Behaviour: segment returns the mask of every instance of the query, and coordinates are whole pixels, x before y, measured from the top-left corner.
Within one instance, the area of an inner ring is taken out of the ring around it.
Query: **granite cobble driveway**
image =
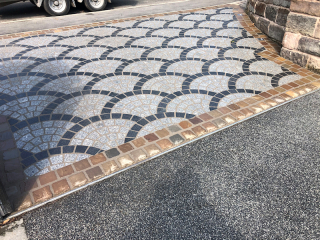
[[[96,27],[86,28],[28,37],[0,40],[0,115],[8,116],[10,125],[20,154],[21,164],[26,177],[38,176],[124,143],[203,113],[225,106],[286,83],[297,80],[300,76],[258,55],[265,48],[242,27],[233,12],[232,8],[223,8],[157,17],[134,21],[128,21]]]

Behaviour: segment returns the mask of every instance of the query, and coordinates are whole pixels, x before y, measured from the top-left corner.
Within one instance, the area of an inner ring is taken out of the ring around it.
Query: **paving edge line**
[[[54,197],[44,202],[38,204],[26,209],[8,216],[5,220],[9,220],[13,218],[17,217],[23,214],[36,209],[49,203],[53,202],[71,194],[77,192],[90,186],[100,182],[116,175],[123,172],[140,165],[151,160],[159,157],[180,148],[184,146],[214,134],[231,127],[248,120],[270,111],[274,109],[285,105],[291,102],[311,94],[316,92],[320,90],[320,89],[316,89],[305,94],[284,102],[268,109],[246,118],[235,122],[226,126],[220,128],[212,132],[207,133],[192,140],[182,143],[182,144],[169,149],[159,154],[146,159],[139,162],[131,165],[118,171],[100,178],[84,185]]]
[[[18,207],[16,212],[6,217],[5,222],[27,212],[59,199],[136,166],[179,148],[197,140],[215,133],[266,112],[277,107],[314,92],[320,89],[320,75],[311,72],[279,56],[275,50],[278,46],[261,33],[259,29],[255,28],[248,17],[240,7],[234,7],[233,10],[239,21],[250,34],[264,45],[265,51],[257,54],[284,67],[300,75],[301,79],[277,87],[224,107],[220,107],[214,110],[157,131],[114,148],[74,163],[63,168],[53,171],[32,179],[36,185],[26,190],[26,194],[20,209]],[[75,181],[71,182],[71,178],[82,174],[83,178],[81,184],[75,184]],[[76,165],[80,163],[86,165],[80,169]],[[156,149],[158,151],[151,153]],[[41,176],[42,180],[38,180]]]
[[[16,33],[4,34],[0,34],[0,40],[3,39],[22,37],[23,37],[53,33],[75,29],[82,28],[86,28],[99,26],[116,23],[126,21],[138,20],[142,19],[155,17],[160,16],[177,14],[186,12],[206,10],[207,9],[213,9],[227,7],[233,5],[239,5],[243,2],[241,1],[235,1],[237,2],[233,2],[225,4],[213,5],[194,9],[190,9],[175,11],[166,12],[154,14],[138,16],[136,17],[123,18],[111,20],[102,21],[94,22],[86,24],[72,25],[61,27],[44,29],[40,30],[31,31]],[[121,9],[112,9],[111,11],[115,10],[118,11]],[[146,6],[140,6],[143,7],[148,7]]]

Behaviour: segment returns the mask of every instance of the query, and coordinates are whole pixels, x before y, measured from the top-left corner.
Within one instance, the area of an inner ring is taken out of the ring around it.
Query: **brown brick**
[[[159,139],[154,133],[150,133],[152,134],[149,134],[143,137],[149,142],[151,142],[156,140]]]
[[[257,101],[261,101],[265,99],[259,95],[255,95],[251,97]]]
[[[298,87],[299,85],[293,82],[287,84],[294,88]]]
[[[266,92],[262,92],[261,94],[260,92],[260,96],[265,97],[263,98],[268,98],[272,96],[272,95]]]
[[[161,138],[168,136],[170,134],[168,130],[164,129],[163,129],[156,131],[156,134]]]
[[[214,118],[217,118],[223,115],[220,111],[216,110],[214,110],[208,113]]]
[[[241,120],[245,118],[245,115],[242,113],[238,111],[234,112],[232,112],[231,115],[232,116],[237,120]]]
[[[231,124],[235,122],[235,119],[229,115],[221,117],[222,120],[228,124]]]
[[[41,175],[39,176],[39,180],[41,185],[45,185],[46,184],[54,181],[58,179],[57,178],[55,172],[51,171],[53,172],[49,172],[43,175]]]
[[[271,99],[273,100],[279,104],[284,103],[282,102],[286,102],[284,101],[286,100],[281,97],[277,96]]]
[[[213,119],[213,117],[206,113],[200,115],[199,116],[202,120],[207,121]]]
[[[34,189],[38,187],[38,183],[37,183],[36,179],[30,179],[25,181],[24,181],[20,183],[20,190],[22,193],[24,192],[31,191],[29,190]]]
[[[201,126],[205,128],[207,132],[210,132],[218,129],[217,126],[210,122],[205,122],[207,123],[201,124],[203,125]]]
[[[107,160],[103,153],[98,153],[100,154],[95,154],[97,155],[92,156],[89,158],[92,164],[95,165],[96,165],[103,162]]]
[[[184,129],[191,127],[193,125],[188,121],[183,121],[179,123],[180,127]]]
[[[253,113],[250,109],[246,108],[247,109],[243,109],[239,111],[242,113],[247,117],[254,115],[253,114]]]
[[[238,105],[242,108],[249,106],[248,105],[246,102],[242,101],[238,102],[237,101],[237,105]]]
[[[76,170],[79,171],[89,168],[91,166],[87,159],[85,159],[74,163],[73,164]]]
[[[31,201],[31,197],[28,193],[27,195],[23,197],[24,198],[16,203],[15,204],[15,208],[19,211],[20,211],[27,208],[31,207],[33,204],[32,199]]]
[[[251,98],[247,98],[246,100],[245,98],[245,102],[247,102],[249,104],[255,104],[257,101],[255,99]]]
[[[95,167],[87,170],[86,171],[86,172],[90,180],[92,181],[102,177],[104,175],[100,167],[98,166]]]
[[[124,155],[126,156],[119,157],[117,160],[122,168],[123,168],[127,167],[133,164],[134,162],[132,158],[128,155]]]
[[[260,107],[256,105],[252,105],[251,107],[250,105],[250,110],[256,114],[264,110]]]
[[[137,147],[141,147],[141,146],[145,145],[146,141],[141,137],[140,138],[133,140],[132,143]]]
[[[294,91],[295,92],[299,94],[300,95],[302,95],[306,93],[307,92],[303,89],[305,88],[300,87],[299,88],[295,88]]]
[[[267,99],[266,101],[265,99],[265,103],[273,107],[277,105],[278,103],[275,101],[271,99]]]
[[[206,130],[200,126],[195,126],[197,127],[192,128],[192,131],[198,136],[204,135],[206,132]]]
[[[270,107],[270,105],[266,104],[268,103],[263,102],[256,104],[264,110],[271,108]]]
[[[235,104],[231,104],[227,106],[229,107],[227,108],[230,108],[232,110],[237,110],[241,108],[237,105]]]
[[[291,99],[292,98],[288,95],[284,93],[280,95],[279,96],[287,101]]]
[[[290,97],[294,98],[299,96],[299,94],[293,91],[287,91],[285,94],[289,95]]]
[[[287,84],[285,84],[281,86],[283,88],[287,90],[292,89],[290,88],[294,88],[293,87]]]
[[[71,165],[67,165],[69,166],[66,166],[57,170],[58,175],[61,177],[67,176],[68,175],[72,175],[70,174],[74,173],[74,171]]]
[[[62,179],[64,180],[61,180],[52,184],[53,193],[56,195],[61,194],[70,190],[70,188],[66,179]]]
[[[78,173],[69,177],[68,178],[73,187],[73,188],[82,186],[83,185],[87,183],[87,179],[84,174],[85,173],[82,172]]]
[[[130,154],[135,162],[141,161],[147,158],[147,154],[141,149],[138,149],[134,151],[130,153]]]
[[[277,88],[277,90],[273,89],[272,89],[267,92],[272,95],[277,95],[279,93],[278,90]]]
[[[202,122],[204,122],[199,118],[196,117],[189,119],[190,122],[194,124],[198,124]]]
[[[311,89],[309,90],[312,91],[317,89],[317,87],[311,84],[308,84],[303,87],[307,88]]]
[[[145,150],[149,156],[153,156],[160,153],[160,149],[154,144],[144,147]]]
[[[196,136],[192,131],[188,130],[185,131],[181,133],[186,140],[191,140],[195,138]]]
[[[220,108],[217,109],[223,114],[226,114],[231,112],[231,110],[226,107],[222,107]]]
[[[165,150],[170,148],[174,145],[167,139],[163,139],[157,142],[157,143],[159,147],[163,150]]]
[[[105,163],[101,164],[101,167],[105,175],[109,175],[113,173],[114,172],[118,171],[119,169],[118,165],[116,164],[114,160],[110,161],[109,161]]]
[[[220,118],[216,119],[212,121],[217,127],[218,125],[218,128],[220,128],[226,125],[226,123]]]
[[[123,144],[117,147],[121,150],[119,151],[123,151],[121,152],[125,153],[129,151],[133,150],[133,148],[131,144],[130,143],[126,143],[124,144]]]
[[[51,197],[52,199],[52,194],[49,186],[46,186],[42,188],[34,191],[33,193],[33,197],[36,204],[37,203],[42,202],[50,199]]]

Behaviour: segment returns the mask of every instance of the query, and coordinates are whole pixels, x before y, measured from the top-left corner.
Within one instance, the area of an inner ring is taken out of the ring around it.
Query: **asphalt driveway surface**
[[[209,239],[320,239],[319,214],[319,154],[320,148],[319,137],[319,108],[320,94],[317,92],[206,138],[195,142],[163,156],[125,172],[54,203],[26,214],[24,218],[27,234],[30,239]]]

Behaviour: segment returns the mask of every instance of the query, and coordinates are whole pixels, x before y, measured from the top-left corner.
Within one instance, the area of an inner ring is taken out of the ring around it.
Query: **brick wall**
[[[282,43],[283,37],[285,33],[285,28],[287,20],[288,15],[290,12],[290,1],[284,0],[248,0],[247,5],[247,12],[249,16],[255,25],[264,33],[270,37],[278,43]]]
[[[300,65],[316,72],[320,73],[320,0],[291,0],[290,13],[287,18],[286,31],[282,42],[283,46],[281,52],[281,56],[294,62]]]
[[[297,64],[319,73],[320,71],[320,0],[248,0],[246,9],[249,16],[256,26],[267,35],[282,45],[281,56],[292,61]]]

